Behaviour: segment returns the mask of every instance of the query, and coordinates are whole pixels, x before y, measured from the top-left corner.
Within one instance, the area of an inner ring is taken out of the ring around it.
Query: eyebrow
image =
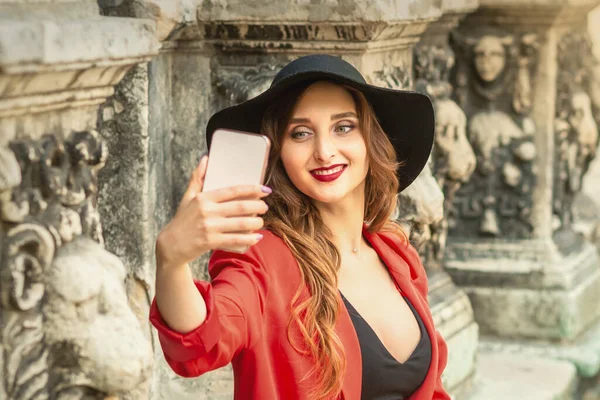
[[[343,113],[335,114],[331,116],[331,120],[333,121],[334,120],[351,117],[358,118],[356,113],[352,112],[345,112]],[[305,118],[293,118],[290,120],[290,124],[303,123],[309,123],[311,119]]]

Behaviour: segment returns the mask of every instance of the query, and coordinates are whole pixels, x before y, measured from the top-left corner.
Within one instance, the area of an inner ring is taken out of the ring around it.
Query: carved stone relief
[[[453,33],[453,43],[457,53],[457,66],[454,77],[456,89],[456,98],[468,117],[467,136],[476,155],[477,166],[471,178],[457,191],[452,209],[454,216],[450,231],[460,237],[490,237],[523,238],[530,237],[533,230],[531,221],[532,189],[536,182],[536,173],[533,163],[536,156],[536,150],[533,141],[535,126],[528,114],[531,108],[531,76],[537,48],[536,37],[532,35],[510,35],[499,32],[488,32],[478,37],[465,36],[459,33]]]
[[[246,101],[257,96],[269,88],[270,85],[277,73],[286,64],[276,63],[266,63],[251,67],[233,66],[217,66],[212,69],[212,82],[217,94],[216,109],[220,109]]]
[[[436,229],[444,218],[444,195],[428,164],[416,180],[398,196],[398,204],[392,219],[398,221],[409,235],[409,240],[421,254],[428,273],[432,273],[439,268],[439,264],[432,262],[433,258],[431,251],[439,246],[439,233]]]
[[[371,73],[370,80],[373,85],[399,90],[401,89],[406,90],[412,88],[412,80],[408,68],[397,66],[392,66],[386,65],[381,69]]]
[[[428,228],[432,239],[425,244],[421,250],[422,255],[429,269],[440,268],[448,233],[448,226],[454,224],[454,212],[452,206],[455,195],[460,186],[470,178],[476,163],[475,156],[466,134],[467,118],[462,109],[451,99],[452,87],[449,82],[450,74],[455,62],[454,54],[450,46],[420,44],[414,48],[414,64],[415,88],[419,91],[426,93],[432,98],[436,112],[436,137],[430,161],[430,165],[437,183],[444,193],[443,216],[440,220],[432,222]]]
[[[102,231],[97,206],[97,173],[107,160],[106,147],[96,132],[74,132],[65,140],[49,133],[38,140],[25,139],[11,142],[8,148],[0,148],[0,209],[1,213],[0,314],[1,339],[0,356],[0,397],[18,400],[43,399],[103,399],[110,395],[126,397],[150,377],[152,362],[152,350],[128,304],[124,283],[126,271],[121,261],[103,248]]]
[[[575,31],[562,36],[558,46],[558,63],[557,96],[555,128],[555,173],[553,209],[555,229],[566,228],[570,226],[573,221],[573,202],[576,194],[581,190],[582,180],[597,152],[598,140],[598,130],[599,104],[593,102],[592,98],[598,98],[595,93],[600,82],[596,82],[594,71],[600,64],[592,52],[592,43],[587,33]]]

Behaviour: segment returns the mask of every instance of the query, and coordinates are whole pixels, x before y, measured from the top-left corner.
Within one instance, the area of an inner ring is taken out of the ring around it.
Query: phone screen
[[[214,132],[209,151],[209,159],[203,188],[203,192],[237,185],[254,184],[263,184],[266,170],[270,146],[270,142],[267,136],[238,131],[220,129]]]

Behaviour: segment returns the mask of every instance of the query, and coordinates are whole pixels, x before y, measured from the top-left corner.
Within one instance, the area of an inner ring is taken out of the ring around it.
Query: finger
[[[241,200],[235,201],[236,200],[217,204],[216,209],[218,214],[223,217],[236,217],[254,215],[261,215],[266,213],[268,209],[267,204],[261,200]]]
[[[262,238],[261,234],[252,233],[248,234],[243,234],[236,233],[232,234],[221,234],[216,237],[215,244],[214,248],[241,253],[245,252],[249,247],[259,242]]]
[[[206,198],[214,202],[219,203],[240,199],[246,199],[248,198],[259,199],[264,197],[271,193],[271,189],[266,186],[260,185],[238,185],[225,188],[217,189],[209,192],[205,192]]]
[[[234,217],[232,218],[218,218],[207,221],[205,223],[210,230],[216,231],[220,234],[243,233],[250,233],[264,227],[264,220],[259,217]]]
[[[203,155],[197,167],[193,171],[189,181],[188,186],[184,195],[184,199],[187,203],[198,194],[202,191],[208,160],[208,155]]]

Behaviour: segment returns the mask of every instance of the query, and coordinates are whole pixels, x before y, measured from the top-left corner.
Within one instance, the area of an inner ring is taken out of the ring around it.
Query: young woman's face
[[[282,142],[281,157],[285,169],[292,183],[302,192],[316,201],[324,203],[334,203],[350,196],[364,196],[364,183],[368,170],[368,162],[365,142],[359,124],[355,102],[349,92],[341,86],[326,82],[318,82],[307,89],[296,104]]]

